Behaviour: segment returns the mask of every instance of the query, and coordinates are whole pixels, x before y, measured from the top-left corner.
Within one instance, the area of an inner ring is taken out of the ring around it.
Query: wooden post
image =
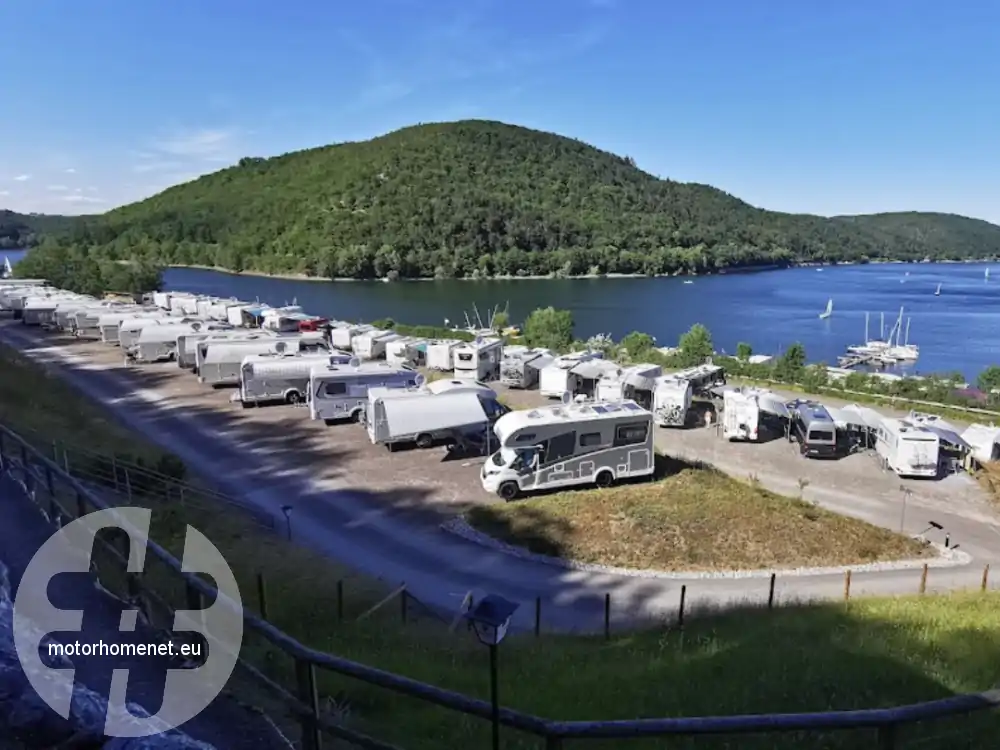
[[[344,610],[344,592],[343,579],[338,579],[336,587],[336,597],[337,615],[338,623],[343,622]]]
[[[296,676],[298,688],[298,697],[310,711],[302,717],[302,740],[301,745],[304,750],[322,750],[322,739],[317,719],[319,715],[319,700],[315,664],[296,658]]]
[[[989,579],[990,565],[986,564],[983,571],[981,583],[981,591],[985,593],[988,589]]]
[[[850,569],[845,571],[844,584],[844,601],[848,603],[850,599],[851,587],[852,573]]]
[[[407,625],[408,596],[405,584],[402,584],[399,597],[400,598],[401,616],[401,621],[403,625]]]
[[[540,637],[541,624],[542,602],[541,597],[536,597],[535,602],[534,632],[536,637]],[[470,603],[470,609],[471,607],[471,601]]]
[[[920,581],[919,589],[919,593],[922,595],[926,593],[928,573],[929,573],[929,565],[925,563],[922,570]]]
[[[611,610],[611,597],[610,593],[606,593],[604,599],[604,631],[605,639],[609,641],[611,634],[610,616]]]
[[[772,573],[770,577],[768,600],[768,608],[769,610],[773,609],[775,600],[776,580],[776,573]]]
[[[683,628],[684,622],[686,598],[686,583],[681,588],[677,622],[678,628]]]
[[[263,573],[258,571],[256,578],[257,586],[258,602],[260,615],[263,620],[268,620],[268,611],[266,589],[266,581]]]

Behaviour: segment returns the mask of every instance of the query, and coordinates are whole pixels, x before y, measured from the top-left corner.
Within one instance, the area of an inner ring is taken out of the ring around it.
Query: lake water
[[[617,338],[635,329],[654,335],[660,345],[676,345],[679,336],[697,322],[710,329],[717,349],[733,353],[738,342],[747,341],[757,353],[777,354],[796,341],[805,345],[810,360],[834,363],[850,344],[864,343],[866,311],[870,313],[871,338],[879,336],[879,313],[884,313],[887,333],[902,308],[910,323],[910,342],[920,346],[921,355],[912,372],[961,372],[972,381],[987,366],[1000,363],[1000,264],[879,264],[795,269],[695,278],[497,281],[355,282],[316,282],[233,275],[193,269],[169,269],[164,276],[165,288],[243,298],[277,305],[296,301],[312,314],[364,322],[389,317],[404,323],[442,325],[445,319],[464,325],[464,315],[476,305],[484,317],[493,306],[509,307],[512,322],[520,321],[535,308],[549,305],[573,311],[578,337],[607,332]],[[835,303],[833,315],[824,321],[818,318],[831,297]],[[994,279],[986,281],[984,272],[989,266]],[[933,295],[940,282],[941,296]]]

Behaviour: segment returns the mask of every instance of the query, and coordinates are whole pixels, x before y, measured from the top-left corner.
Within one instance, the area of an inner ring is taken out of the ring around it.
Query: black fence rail
[[[556,721],[501,707],[499,725],[535,737],[545,750],[561,750],[577,740],[614,740],[616,747],[626,740],[789,733],[815,737],[817,747],[828,744],[820,733],[852,732],[852,746],[897,750],[903,747],[899,735],[903,728],[1000,707],[1000,688],[916,704],[889,708],[812,713],[595,721]],[[367,750],[400,750],[395,746],[346,726],[319,696],[318,675],[323,670],[485,722],[495,719],[489,702],[309,648],[244,607],[245,637],[240,663],[244,672],[295,715],[301,727],[302,750],[321,750],[327,736]],[[182,572],[180,562],[167,550],[150,540],[145,570],[140,573],[127,572],[128,537],[97,538],[93,555],[95,568],[103,586],[140,609],[154,624],[179,609],[199,609],[218,597],[215,588],[194,575]],[[0,424],[0,470],[20,483],[26,493],[57,526],[108,505],[91,485],[67,472],[64,467]],[[245,657],[261,643],[286,658],[285,666]],[[405,586],[382,601],[384,606],[398,597],[406,602]]]

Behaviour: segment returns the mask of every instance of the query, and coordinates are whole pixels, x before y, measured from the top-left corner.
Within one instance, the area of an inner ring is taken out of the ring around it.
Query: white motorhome
[[[662,376],[662,369],[659,365],[647,364],[636,364],[625,368],[605,373],[597,382],[595,396],[597,401],[604,402],[611,402],[624,399],[633,400],[640,404],[643,408],[652,410],[653,402],[653,393],[657,385],[656,379]]]
[[[496,423],[494,431],[500,443],[500,450],[486,461],[481,471],[482,487],[509,501],[527,492],[592,483],[607,488],[617,480],[654,475],[653,415],[633,401],[613,403],[569,403],[564,399],[564,404],[506,413]]]
[[[793,413],[778,395],[769,390],[750,387],[735,388],[730,386],[722,392],[723,402],[721,421],[723,436],[730,441],[756,442],[763,437],[762,432],[778,430],[779,424],[774,418],[779,418],[781,426],[789,424],[793,417]],[[795,413],[796,420],[801,417],[802,424],[812,425],[812,430],[807,426],[803,428],[807,437],[808,449],[803,451],[803,455],[833,455],[837,443],[835,426],[830,422],[823,419],[830,416],[821,405],[813,405]],[[830,436],[824,434],[828,428],[833,431]]]
[[[560,356],[540,370],[539,391],[542,396],[549,398],[561,398],[564,393],[573,393],[577,390],[578,381],[577,377],[572,371],[578,364],[597,359],[603,359],[603,353],[598,351],[581,351]]]
[[[240,373],[240,390],[238,397],[244,408],[265,403],[282,402],[294,405],[305,401],[309,390],[310,375],[313,369],[320,365],[344,365],[351,361],[352,355],[343,352],[325,353],[286,353],[283,349],[284,342],[278,342],[275,353],[255,354],[243,358]]]
[[[876,430],[876,451],[882,468],[891,470],[901,477],[936,478],[939,472],[940,438],[936,433],[924,427],[905,420],[893,418],[883,418],[881,424]]]
[[[125,349],[127,360],[138,362],[156,362],[166,360],[175,360],[177,356],[178,338],[191,333],[196,333],[204,329],[211,330],[210,325],[195,321],[187,323],[172,323],[145,327],[140,330],[135,344]]]
[[[371,443],[385,445],[391,450],[396,444],[412,442],[419,448],[428,448],[441,441],[454,439],[456,432],[471,431],[487,426],[509,410],[496,400],[497,394],[480,384],[477,388],[458,387],[436,393],[428,389],[395,389],[380,387],[369,389],[365,418],[366,427]]]
[[[746,391],[735,389],[723,391],[723,407],[722,422],[723,436],[730,441],[742,441],[757,442],[759,435],[760,410],[756,393],[751,390]]]
[[[402,388],[416,387],[419,378],[416,371],[409,367],[396,368],[384,362],[362,362],[354,357],[348,364],[319,366],[313,368],[310,375],[308,397],[311,419],[329,422],[340,420],[359,421],[364,414],[368,403],[368,392],[371,387]]]
[[[423,366],[426,362],[426,339],[403,336],[386,342],[385,357],[388,363],[397,367],[407,365],[418,367]]]
[[[352,350],[357,357],[363,361],[370,361],[385,358],[387,344],[403,337],[389,330],[373,329],[357,336],[352,339]]]
[[[503,340],[498,338],[477,338],[473,341],[461,344],[453,349],[453,370],[456,377],[472,379],[479,381],[498,380],[500,376],[500,364],[503,354]]]
[[[685,427],[687,420],[687,416],[691,406],[693,393],[690,381],[668,375],[656,378],[653,393],[653,409],[654,419],[657,425],[663,427]]]
[[[340,350],[353,351],[353,342],[355,338],[371,331],[381,330],[370,325],[364,324],[339,324],[332,327],[329,332],[331,345]]]
[[[426,347],[426,368],[437,371],[452,371],[454,368],[454,358],[453,354],[456,347],[464,342],[454,339],[435,339],[427,342]]]
[[[531,348],[521,345],[505,346],[500,366],[500,383],[510,388],[525,389],[530,389],[538,384],[541,370],[553,362],[556,357],[550,350],[541,348]]]

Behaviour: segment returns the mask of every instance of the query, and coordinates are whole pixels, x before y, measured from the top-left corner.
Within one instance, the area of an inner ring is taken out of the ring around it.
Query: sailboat
[[[890,332],[889,340],[885,337],[884,322],[884,313],[880,313],[880,338],[876,340],[870,339],[869,334],[869,313],[866,312],[865,321],[865,344],[861,345],[855,345],[847,347],[849,353],[864,355],[876,355],[885,352],[891,345],[890,340],[893,332]]]
[[[13,276],[12,266],[7,256],[4,256],[4,259],[2,275],[0,277],[5,278],[9,278]]]
[[[833,301],[831,297],[828,301],[825,311],[819,315],[819,319],[826,319],[832,316],[833,308]]]
[[[990,277],[990,272],[988,267],[986,270],[985,268],[985,280],[987,280],[988,281]]]
[[[903,329],[903,310],[902,306],[894,329],[896,336],[895,344],[890,346],[885,353],[887,357],[894,361],[902,361],[906,362],[915,361],[919,358],[919,348],[915,345],[908,344],[909,330],[911,319],[907,319],[906,323],[905,338],[901,344],[899,339]],[[892,338],[890,334],[890,343]]]
[[[939,283],[934,294],[936,296],[940,296],[942,287],[942,284]]]

